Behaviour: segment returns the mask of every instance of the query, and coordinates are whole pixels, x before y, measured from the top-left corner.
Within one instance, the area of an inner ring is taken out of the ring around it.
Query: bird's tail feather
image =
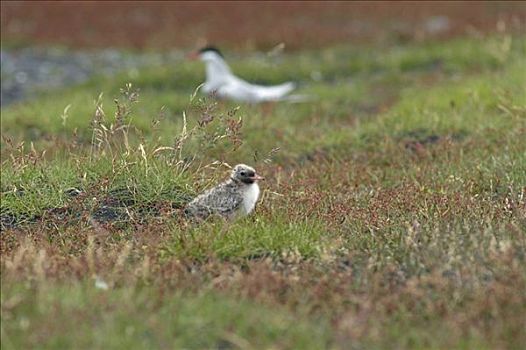
[[[278,85],[265,87],[259,91],[264,96],[269,100],[278,100],[282,98],[296,88],[296,84],[292,82],[289,82]]]

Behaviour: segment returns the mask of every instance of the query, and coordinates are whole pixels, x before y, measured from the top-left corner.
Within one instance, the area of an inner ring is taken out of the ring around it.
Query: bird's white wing
[[[254,103],[269,101],[278,101],[282,99],[295,88],[295,84],[291,82],[273,86],[263,86],[249,83],[237,77],[232,76],[227,83],[221,86],[217,91],[217,95],[222,98],[231,99],[236,101]]]
[[[225,84],[218,88],[217,93],[219,97],[236,101],[241,102],[245,102],[254,103],[259,102],[258,96],[255,90],[251,84],[236,77],[232,77],[227,84]]]
[[[253,90],[260,100],[265,101],[277,101],[282,99],[293,90],[297,87],[293,82],[287,82],[279,85],[269,86],[252,85]]]

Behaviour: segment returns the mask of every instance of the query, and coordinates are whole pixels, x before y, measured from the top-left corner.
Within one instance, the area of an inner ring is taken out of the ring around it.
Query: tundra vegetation
[[[1,348],[256,348],[299,349],[439,348],[516,349],[526,346],[526,142],[525,37],[502,32],[478,37],[459,37],[448,40],[389,44],[336,45],[255,59],[242,55],[231,60],[234,72],[250,81],[271,84],[294,79],[300,85],[299,91],[313,97],[308,103],[253,106],[214,101],[195,90],[205,76],[202,64],[188,62],[148,67],[111,78],[95,77],[85,84],[58,91],[42,91],[37,97],[2,108],[1,242]],[[265,176],[259,205],[252,216],[233,222],[215,219],[197,226],[184,220],[181,209],[197,193],[221,181],[236,163],[249,163]]]

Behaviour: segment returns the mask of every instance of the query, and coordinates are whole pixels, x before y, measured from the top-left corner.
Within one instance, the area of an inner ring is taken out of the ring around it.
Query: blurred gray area
[[[34,95],[39,92],[51,89],[56,89],[81,83],[94,76],[101,75],[110,76],[120,72],[127,72],[131,78],[138,74],[138,67],[169,64],[182,59],[182,53],[174,51],[167,53],[132,53],[109,49],[94,51],[71,51],[49,48],[22,48],[24,49],[1,50],[1,106],[4,107],[12,103]]]

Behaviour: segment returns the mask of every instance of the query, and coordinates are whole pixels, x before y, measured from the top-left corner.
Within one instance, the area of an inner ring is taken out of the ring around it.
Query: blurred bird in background
[[[292,82],[286,82],[282,84],[270,86],[265,86],[252,84],[234,75],[225,60],[221,52],[215,47],[211,46],[207,46],[189,55],[189,58],[198,59],[206,64],[206,80],[202,87],[202,91],[207,94],[223,99],[254,104],[265,102],[285,101],[298,102],[305,100],[307,98],[302,95],[289,95],[296,88],[296,84]]]

